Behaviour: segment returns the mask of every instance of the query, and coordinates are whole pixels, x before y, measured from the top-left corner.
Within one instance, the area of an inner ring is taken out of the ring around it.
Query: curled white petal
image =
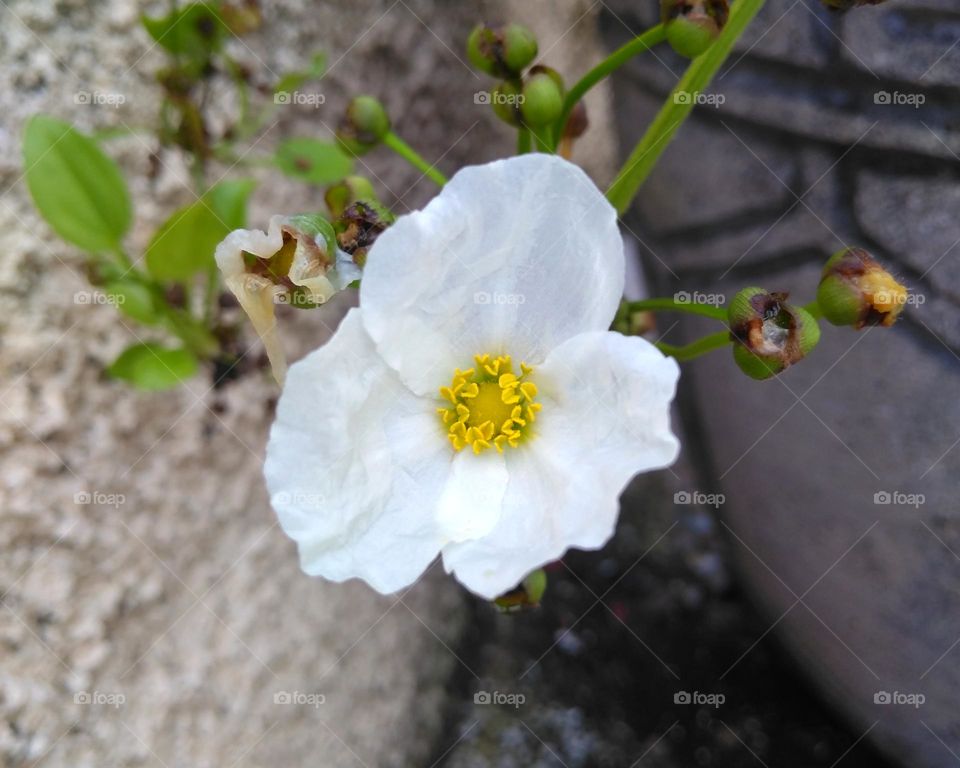
[[[424,210],[401,217],[380,236],[368,254],[361,289],[364,323],[385,359],[418,394],[432,393],[454,367],[469,367],[472,355],[508,353],[529,363],[541,363],[553,347],[580,332],[605,330],[612,320],[623,291],[624,271],[623,247],[614,209],[580,168],[560,158],[543,154],[530,154],[460,170]]]
[[[516,585],[529,572],[560,557],[568,548],[595,549],[603,546],[613,533],[619,510],[618,496],[635,473],[670,466],[680,447],[670,428],[670,406],[679,372],[676,362],[642,339],[611,333],[588,333],[572,338],[556,348],[535,374],[544,407],[536,422],[537,434],[530,442],[507,454],[509,481],[499,522],[487,535],[475,540],[447,545],[443,550],[444,565],[470,590],[490,600]]]
[[[380,358],[362,326],[359,309],[349,311],[331,341],[291,367],[278,407],[268,445],[265,472],[272,502],[284,531],[297,542],[303,571],[337,581],[360,577],[381,593],[393,592],[414,582],[438,553],[443,539],[434,514],[450,470],[450,447],[440,433],[434,402],[412,395]]]
[[[262,276],[241,273],[226,275],[224,281],[226,286],[235,296],[250,320],[266,351],[274,376],[278,383],[283,384],[287,369],[286,358],[278,332],[275,312],[277,300],[285,291]]]

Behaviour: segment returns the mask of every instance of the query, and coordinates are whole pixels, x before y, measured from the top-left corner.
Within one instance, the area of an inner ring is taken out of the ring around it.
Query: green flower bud
[[[347,177],[337,184],[328,187],[325,193],[325,201],[329,210],[334,218],[341,216],[349,205],[360,200],[376,202],[377,198],[375,191],[370,181],[362,176],[352,175]]]
[[[908,299],[908,290],[864,250],[859,248],[846,248],[835,253],[825,264],[817,294],[817,301],[823,315],[830,323],[840,326],[851,326],[859,330],[866,326],[892,326],[903,309]]]
[[[509,80],[503,82],[496,87],[492,95],[492,105],[494,113],[502,120],[511,126],[518,126],[522,124],[520,105],[523,100],[521,83],[516,80]]]
[[[729,0],[661,0],[661,20],[665,28],[667,41],[678,54],[693,59],[705,52],[719,35],[729,17]]]
[[[523,87],[523,99],[520,108],[524,123],[532,127],[538,127],[550,124],[557,120],[562,112],[564,93],[564,87],[562,79],[557,71],[547,67],[538,66],[531,69],[530,75]]]
[[[503,613],[511,613],[538,607],[546,590],[548,581],[547,575],[543,569],[538,569],[530,574],[514,589],[497,598],[494,602],[497,608]]]
[[[492,76],[507,79],[517,78],[522,72],[536,57],[538,50],[538,44],[531,31],[522,25],[512,23],[507,25],[494,26],[481,24],[474,28],[468,39],[466,51],[469,61],[480,70]]]
[[[389,116],[380,101],[373,96],[361,95],[352,99],[337,132],[337,138],[342,147],[350,154],[361,155],[369,151],[381,143],[391,127]]]
[[[655,314],[647,310],[633,310],[629,301],[622,299],[611,326],[612,330],[627,336],[637,336],[645,334],[653,330],[656,326]]]
[[[742,371],[752,378],[760,380],[772,377],[805,357],[819,341],[820,329],[814,317],[804,309],[786,303],[787,293],[771,293],[759,287],[749,287],[739,291],[731,303],[728,312],[728,321],[732,338],[734,359]]]

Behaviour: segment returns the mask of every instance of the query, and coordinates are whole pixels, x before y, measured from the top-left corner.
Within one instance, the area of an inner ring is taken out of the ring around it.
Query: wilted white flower
[[[276,327],[275,308],[279,302],[303,307],[325,303],[335,293],[359,278],[361,273],[349,255],[338,248],[332,225],[321,216],[309,215],[284,216],[276,215],[270,218],[267,232],[241,229],[230,233],[216,248],[216,261],[224,277],[225,284],[236,297],[263,342],[277,381],[282,384],[286,371],[286,360]]]
[[[580,168],[554,156],[531,154],[459,171],[424,210],[402,217],[378,239],[368,255],[360,292],[360,308],[349,311],[331,341],[291,367],[267,448],[265,475],[283,529],[298,543],[302,567],[308,573],[339,582],[357,576],[385,594],[412,584],[437,555],[468,589],[491,599],[516,585],[530,571],[561,556],[568,548],[599,549],[614,532],[620,492],[635,473],[667,466],[675,460],[679,445],[670,428],[669,411],[679,367],[645,340],[608,331],[623,291],[624,257],[614,210]]]

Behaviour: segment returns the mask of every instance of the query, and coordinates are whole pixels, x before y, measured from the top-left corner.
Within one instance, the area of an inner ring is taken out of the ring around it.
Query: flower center
[[[440,387],[440,395],[451,404],[438,410],[454,449],[458,451],[469,445],[476,455],[493,446],[501,453],[506,446],[517,447],[522,439],[531,436],[531,426],[542,405],[536,402],[537,388],[528,378],[534,369],[524,363],[520,364],[521,373],[518,377],[514,372],[510,356],[475,355],[475,367],[464,371],[456,368],[450,387]]]

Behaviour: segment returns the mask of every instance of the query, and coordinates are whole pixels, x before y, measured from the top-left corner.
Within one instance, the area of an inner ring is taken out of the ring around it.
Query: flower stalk
[[[391,130],[386,133],[383,138],[383,143],[412,166],[442,188],[447,182],[446,177],[433,165],[429,163],[395,133]]]
[[[713,351],[729,346],[732,342],[729,331],[721,331],[709,335],[683,346],[677,346],[658,341],[654,344],[663,353],[674,358],[679,362],[686,362]]]
[[[633,150],[607,193],[607,198],[621,215],[628,209],[634,197],[674,135],[693,109],[696,101],[688,95],[699,93],[706,89],[744,30],[764,5],[764,0],[738,0],[733,6],[729,20],[718,38],[706,52],[693,61],[648,129]],[[677,94],[686,94],[685,98],[679,98]]]
[[[725,310],[711,305],[685,302],[679,302],[670,298],[654,298],[629,302],[627,306],[630,312],[647,311],[674,311],[708,317],[726,323],[727,314]]]
[[[663,24],[658,24],[633,39],[619,48],[585,74],[566,94],[560,116],[556,122],[555,131],[557,138],[561,135],[565,124],[576,104],[596,85],[632,58],[665,41],[665,32]]]

